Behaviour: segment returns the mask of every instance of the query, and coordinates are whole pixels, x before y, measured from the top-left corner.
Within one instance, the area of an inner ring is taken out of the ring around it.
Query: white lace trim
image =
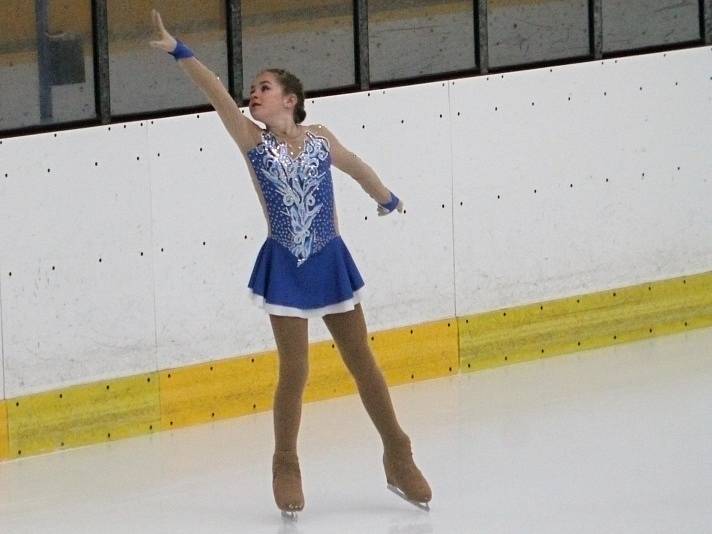
[[[365,295],[365,286],[354,292],[353,298],[342,301],[338,303],[320,308],[310,309],[302,309],[293,307],[283,306],[267,303],[262,295],[257,295],[251,288],[247,288],[249,296],[254,304],[263,309],[269,314],[305,318],[318,318],[328,314],[345,312],[354,309],[356,304],[360,303]]]

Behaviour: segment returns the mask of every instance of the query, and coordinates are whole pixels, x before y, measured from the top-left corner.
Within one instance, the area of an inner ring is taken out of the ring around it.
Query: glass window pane
[[[603,51],[608,52],[641,48],[695,40],[700,38],[699,0],[603,0]]]
[[[490,67],[497,67],[584,56],[590,55],[588,0],[542,0],[530,3],[524,3],[519,0],[488,0],[488,42]]]
[[[0,130],[94,118],[96,114],[94,87],[91,0],[3,0],[0,4]]]
[[[249,86],[260,70],[267,68],[284,68],[299,77],[306,91],[351,86],[355,84],[353,0],[288,0],[266,2],[262,0],[242,0],[243,66],[244,86],[242,95],[249,95]]]
[[[160,13],[166,29],[193,49],[197,58],[220,77],[227,88],[228,82],[226,24],[226,10],[224,0],[204,0],[199,3],[189,2],[137,0],[108,0],[111,111],[113,115],[120,115],[207,104],[207,99],[176,64],[173,57],[147,45],[154,36],[150,11],[154,6]]]
[[[475,68],[475,40],[473,6],[472,0],[463,1],[453,0],[368,0],[370,73],[371,81],[392,80]]]

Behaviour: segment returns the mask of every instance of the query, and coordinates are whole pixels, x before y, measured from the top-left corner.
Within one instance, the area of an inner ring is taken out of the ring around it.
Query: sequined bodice
[[[290,155],[286,144],[279,142],[271,132],[262,132],[262,142],[248,152],[248,157],[253,167],[265,200],[271,237],[287,248],[296,258],[297,266],[301,266],[310,256],[315,254],[337,235],[334,223],[334,201],[333,186],[330,168],[331,162],[328,141],[324,138],[307,131],[302,152],[295,159]]]

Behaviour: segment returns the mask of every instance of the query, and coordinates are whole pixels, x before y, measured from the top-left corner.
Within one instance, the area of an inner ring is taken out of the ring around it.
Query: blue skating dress
[[[269,314],[309,318],[352,310],[363,296],[364,282],[338,230],[331,171],[330,147],[327,139],[307,131],[302,152],[295,158],[291,158],[286,144],[279,142],[271,132],[263,131],[261,142],[247,153],[257,181],[256,187],[268,222],[269,233],[257,256],[248,285],[249,294],[253,302]]]

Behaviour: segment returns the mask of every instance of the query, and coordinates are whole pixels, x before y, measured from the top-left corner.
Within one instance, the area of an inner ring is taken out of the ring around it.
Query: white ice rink
[[[306,506],[296,525],[284,524],[273,502],[271,487],[272,419],[267,413],[0,464],[0,532],[4,534],[37,533],[310,533],[424,534],[437,533],[712,533],[712,328],[395,388],[391,391],[402,423],[413,439],[415,458],[432,485],[434,495],[430,514],[412,507],[386,490],[377,435],[356,396],[305,405],[300,443]]]

